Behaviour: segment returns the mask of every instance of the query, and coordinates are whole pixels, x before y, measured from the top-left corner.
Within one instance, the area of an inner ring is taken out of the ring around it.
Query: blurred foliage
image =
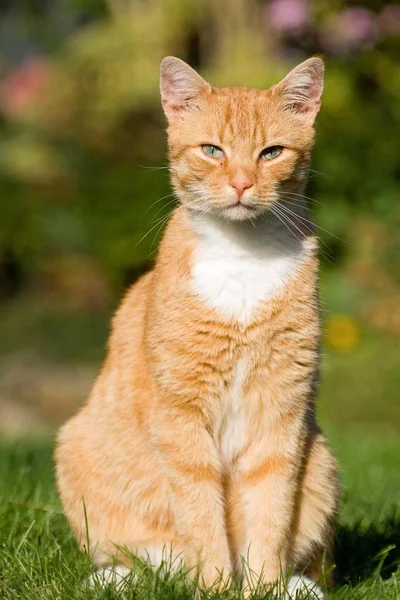
[[[400,14],[397,6],[374,0],[348,4],[337,0],[203,1],[177,0],[82,0],[73,3],[57,2],[58,24],[63,14],[69,25],[52,29],[52,43],[15,64],[1,56],[0,111],[1,146],[0,153],[0,291],[4,297],[30,292],[95,310],[101,309],[152,260],[165,217],[174,204],[166,169],[164,123],[158,100],[158,63],[164,55],[175,54],[190,62],[215,84],[271,85],[294,65],[314,53],[323,53],[327,68],[323,108],[318,118],[317,139],[308,192],[320,231],[325,268],[333,272],[332,299],[338,314],[351,312],[376,327],[400,334],[400,317],[395,316],[400,294],[400,203],[400,158],[396,131],[400,131]],[[30,35],[54,22],[56,8],[48,6],[38,13],[34,3],[26,2],[17,9],[20,22],[32,24]],[[339,337],[358,330],[357,322],[342,321],[333,325],[333,346],[344,347]],[[334,275],[340,265],[340,278]]]

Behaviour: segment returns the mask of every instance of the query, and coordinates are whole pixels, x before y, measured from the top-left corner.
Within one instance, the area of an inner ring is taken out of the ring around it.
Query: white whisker
[[[304,236],[304,231],[303,231],[289,218],[287,214],[286,214],[278,208],[279,207],[275,205],[275,210],[276,210],[281,214],[282,218],[286,218],[287,222],[297,229],[296,230],[302,235],[300,236]],[[297,238],[300,242],[302,240],[298,238]],[[294,234],[293,230],[292,233]]]
[[[284,209],[283,212],[287,211],[286,218],[290,220],[294,226],[297,226],[293,222],[288,215],[289,214],[294,218],[298,217],[298,218],[303,220],[303,224],[310,234],[316,235],[315,231],[311,227],[315,225],[313,222],[306,219],[295,213],[283,205],[281,203],[279,208]],[[333,264],[332,258],[329,254],[331,251],[328,245],[319,237],[318,238],[320,245],[319,250],[326,260],[332,264]],[[321,243],[327,250],[326,253],[321,247]]]
[[[152,242],[150,249],[150,251],[147,257],[148,258],[158,249],[156,248],[153,249],[154,244],[161,230],[165,224],[169,219],[172,213],[172,211],[166,215],[164,220],[160,223]]]
[[[170,168],[167,166],[148,166],[137,164],[138,167],[141,168],[151,171],[163,170],[167,170]]]
[[[279,220],[288,230],[293,235],[294,235],[297,240],[301,243],[301,241],[298,237],[292,230],[288,225],[284,219],[282,214],[282,218],[276,209],[276,205],[275,207],[270,207],[271,212],[276,216]]]
[[[155,213],[154,218],[167,207],[171,205],[172,203],[177,202],[177,199],[174,197],[173,199],[169,201],[165,204]]]
[[[311,173],[319,175],[327,179],[327,180],[331,180],[334,179],[330,176],[326,174],[315,169],[310,168],[309,171]]]
[[[157,221],[145,235],[136,243],[134,247],[136,248],[154,229],[160,225],[160,222],[167,221],[170,216],[170,212],[167,216],[163,215],[160,219],[157,219]]]
[[[166,195],[158,199],[149,206],[143,214],[143,216],[147,214],[150,209],[155,205],[164,200],[174,195],[174,192],[171,193]]]
[[[310,201],[311,202],[318,204],[322,207],[324,206],[322,203],[315,199],[307,195],[296,192],[292,192],[284,191],[284,190],[279,192],[279,196],[283,197],[288,196],[288,197],[292,197],[295,199],[305,199]]]
[[[303,204],[300,200],[298,203],[296,202],[285,199],[284,200],[285,205],[288,204],[296,207],[300,207],[304,206],[304,202]],[[311,212],[315,212],[314,210],[307,206],[307,210],[308,210]]]
[[[307,223],[318,228],[326,233],[344,243],[348,243],[348,241],[344,240],[320,226],[306,218],[302,216],[295,213],[292,210],[285,206],[285,204],[280,204],[281,207],[285,209],[289,213]]]

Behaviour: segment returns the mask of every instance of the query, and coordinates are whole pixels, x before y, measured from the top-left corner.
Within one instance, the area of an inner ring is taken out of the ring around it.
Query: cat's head
[[[265,213],[278,199],[291,198],[303,187],[306,179],[314,135],[314,121],[319,109],[322,95],[324,66],[320,58],[310,58],[295,68],[280,82],[267,90],[240,87],[216,88],[209,84],[184,62],[174,57],[166,57],[161,64],[160,88],[163,108],[168,120],[168,137],[172,183],[181,202],[194,210],[217,214],[227,219],[240,220],[251,219]]]

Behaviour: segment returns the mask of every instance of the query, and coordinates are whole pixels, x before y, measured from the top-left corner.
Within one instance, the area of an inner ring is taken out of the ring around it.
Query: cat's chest
[[[249,228],[242,230],[223,228],[208,223],[203,228],[204,234],[199,240],[194,254],[191,275],[193,288],[207,305],[217,310],[226,319],[235,318],[242,323],[249,322],[260,303],[274,297],[277,293],[294,274],[306,256],[306,249],[303,243],[291,237],[284,231],[278,230],[262,231]]]
[[[283,286],[288,276],[295,268],[295,261],[290,259],[282,258],[267,259],[265,260],[227,256],[217,256],[212,252],[203,252],[198,256],[192,272],[194,287],[203,300],[210,306],[216,309],[226,318],[235,317],[242,322],[250,320],[253,312],[260,303],[273,297],[279,288]]]
[[[249,223],[222,223],[203,215],[194,222],[195,230],[199,234],[192,261],[190,276],[192,288],[203,301],[205,306],[215,308],[220,319],[228,319],[230,328],[237,322],[239,335],[236,340],[241,340],[234,353],[234,364],[229,364],[231,374],[219,398],[218,413],[215,423],[216,440],[222,461],[229,467],[245,449],[260,418],[259,388],[264,388],[255,368],[264,354],[262,346],[266,338],[247,337],[247,325],[256,317],[257,309],[262,303],[276,296],[304,263],[313,251],[313,242],[306,239],[300,240],[276,221],[261,222],[256,229]],[[204,343],[213,343],[211,338]]]
[[[221,458],[225,465],[230,466],[235,459],[243,450],[246,446],[248,442],[251,417],[249,408],[246,404],[246,398],[244,392],[245,383],[249,373],[249,364],[246,357],[242,357],[237,363],[233,371],[231,381],[223,400],[221,418],[218,429],[217,440]]]

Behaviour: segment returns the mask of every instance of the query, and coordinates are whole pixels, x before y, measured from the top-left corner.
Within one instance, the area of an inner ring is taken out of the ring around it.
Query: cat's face
[[[227,219],[242,220],[255,218],[266,212],[279,198],[288,197],[304,185],[314,136],[313,124],[320,105],[323,75],[323,63],[319,58],[310,59],[295,69],[277,85],[267,91],[248,88],[213,88],[187,65],[178,59],[168,57],[161,64],[161,90],[163,106],[169,122],[168,131],[172,182],[181,202],[194,210],[217,214]]]

